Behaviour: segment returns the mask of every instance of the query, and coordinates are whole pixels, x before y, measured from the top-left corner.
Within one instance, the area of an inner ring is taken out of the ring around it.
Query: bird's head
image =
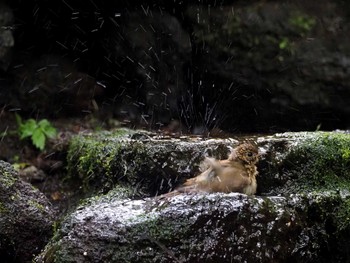
[[[244,143],[240,145],[233,149],[229,157],[230,160],[237,160],[241,161],[246,164],[255,164],[257,163],[259,159],[259,155],[258,148],[255,146],[249,143]]]

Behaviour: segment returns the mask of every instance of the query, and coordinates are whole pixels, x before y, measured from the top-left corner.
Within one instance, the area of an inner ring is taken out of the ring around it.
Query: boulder
[[[128,185],[133,187],[135,195],[142,196],[153,196],[158,194],[167,192],[186,179],[191,177],[199,171],[198,165],[204,158],[204,156],[212,156],[221,159],[226,158],[229,151],[228,146],[234,146],[238,144],[238,141],[234,139],[213,139],[207,140],[200,137],[183,136],[182,138],[178,137],[162,136],[157,134],[144,131],[136,131],[125,129],[119,129],[114,131],[88,134],[74,137],[71,142],[68,152],[68,173],[70,178],[79,181],[83,189],[87,193],[105,193],[112,189],[115,185]]]
[[[350,230],[349,198],[350,166],[350,137],[348,133],[334,132],[330,133],[317,132],[313,133],[288,133],[262,137],[239,139],[243,140],[254,140],[259,146],[262,157],[259,168],[258,192],[256,196],[247,196],[239,193],[185,194],[173,197],[145,197],[155,190],[141,191],[137,197],[133,192],[135,181],[118,179],[114,180],[114,188],[106,194],[89,199],[75,211],[66,217],[45,250],[36,258],[36,262],[94,262],[98,261],[115,262],[314,262],[344,262],[349,260],[349,243],[348,234]],[[125,179],[130,174],[137,178],[141,190],[152,187],[160,189],[170,174],[185,176],[179,168],[186,160],[190,173],[196,174],[191,170],[203,156],[203,146],[215,149],[230,142],[223,140],[204,140],[199,142],[189,138],[170,138],[165,147],[160,147],[166,142],[152,134],[137,131],[132,134],[125,131],[118,136],[109,134],[91,134],[79,139],[81,146],[75,139],[72,147],[76,156],[71,160],[82,176],[84,170],[90,177],[103,182],[110,174],[119,174],[121,168]],[[90,153],[86,151],[87,144],[94,145],[95,153],[94,158],[88,158],[96,161],[96,166],[86,160]],[[183,155],[177,153],[175,158],[160,159],[156,152],[164,157],[179,148],[185,151]],[[143,157],[124,159],[124,153],[147,154]],[[196,157],[189,161],[187,152],[201,150]],[[173,167],[165,173],[155,173],[162,170],[162,164],[166,167]],[[135,144],[143,144],[143,151],[135,151]],[[154,180],[154,173],[164,180]],[[124,165],[105,166],[118,162]],[[115,146],[120,150],[114,152],[110,149]],[[232,140],[231,144],[237,144],[237,140]],[[143,179],[153,173],[147,180]]]
[[[337,204],[341,203],[342,198],[336,194],[328,194],[292,195],[288,197],[249,197],[239,193],[219,194],[177,196],[166,200],[119,200],[115,198],[103,198],[95,203],[80,208],[63,221],[62,226],[41,256],[37,258],[37,262],[226,262],[316,262],[319,258],[326,262],[332,258],[327,249],[329,232],[324,227],[327,214],[332,212]]]
[[[17,173],[10,164],[0,161],[0,256],[4,262],[30,262],[33,257],[41,250],[52,236],[55,217],[55,212],[52,207],[47,198],[30,184],[20,180]]]

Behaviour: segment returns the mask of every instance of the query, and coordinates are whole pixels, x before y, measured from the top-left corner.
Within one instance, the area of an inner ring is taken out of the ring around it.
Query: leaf
[[[56,130],[47,119],[42,119],[44,120],[41,120],[38,124],[41,129],[45,134],[46,136],[50,138],[54,138],[56,136],[57,132]]]
[[[32,137],[31,137],[33,145],[37,147],[38,149],[43,150],[45,145],[45,141],[46,141],[45,135],[40,128],[37,128],[33,133]]]
[[[44,119],[42,120],[38,123],[38,124],[41,129],[45,134],[46,136],[50,138],[54,138],[57,134],[57,132],[56,130],[51,124],[48,120]]]
[[[52,138],[56,137],[57,133],[56,129],[53,127],[49,127],[43,131],[47,137]]]
[[[46,119],[41,119],[43,120],[39,121],[38,125],[43,129],[44,129],[49,126],[50,127],[51,126],[50,122]]]
[[[47,137],[52,138],[56,136],[57,135],[57,131],[56,130],[47,119],[42,119],[41,121],[37,122],[33,119],[29,119],[24,122],[23,122],[21,118],[17,113],[16,115],[16,119],[19,126],[18,128],[18,132],[21,140],[27,137],[31,137],[32,142],[34,146],[41,150],[43,150],[45,146],[46,138]]]
[[[37,127],[37,124],[35,120],[33,119],[29,119],[19,127],[20,140],[21,139],[31,136],[32,136]]]

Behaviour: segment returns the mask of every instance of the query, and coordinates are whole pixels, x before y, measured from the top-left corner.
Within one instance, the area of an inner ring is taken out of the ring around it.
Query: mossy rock
[[[350,163],[349,159],[350,139],[350,134],[339,132],[306,132],[302,133],[289,133],[279,134],[262,139],[260,145],[268,150],[265,158],[261,165],[261,174],[266,178],[265,182],[261,177],[261,191],[268,195],[286,195],[294,193],[301,193],[331,191],[344,191],[350,189]]]
[[[10,164],[0,161],[0,256],[4,262],[30,262],[33,257],[44,247],[52,235],[52,226],[54,222],[56,214],[48,200],[44,195],[27,183],[19,179],[17,173]]]
[[[36,262],[75,262],[79,261],[92,262],[99,260],[111,262],[219,262],[318,262],[345,262],[349,260],[350,207],[349,174],[349,158],[350,134],[338,132],[303,132],[301,133],[287,133],[249,139],[256,141],[262,154],[262,159],[259,165],[258,191],[257,196],[247,196],[239,193],[182,195],[171,198],[150,198],[134,200],[134,185],[127,180],[115,181],[114,189],[105,195],[95,197],[86,201],[74,212],[66,217],[52,240],[40,256],[36,258]],[[134,130],[131,135],[114,136],[113,133],[93,134],[77,138],[78,150],[93,144],[98,161],[103,161],[103,153],[110,153],[111,144],[120,143],[108,164],[123,159],[124,166],[111,166],[115,168],[122,167],[131,167],[129,171],[144,175],[157,169],[141,170],[145,167],[164,167],[153,160],[163,156],[167,156],[181,145],[180,150],[191,149],[190,153],[212,147],[221,146],[226,149],[227,144],[236,144],[237,140],[205,140],[185,138],[168,138],[163,140],[156,135]],[[93,177],[108,170],[108,166],[88,166],[80,166],[84,168],[92,167]],[[132,154],[141,154],[149,154],[143,157],[141,163],[133,162]],[[77,165],[81,160],[76,156],[84,156],[88,152],[83,149],[79,152],[75,150]],[[148,189],[147,181],[140,181],[140,189]],[[174,157],[181,160],[182,156],[178,151]],[[96,138],[100,140],[101,146],[96,147]],[[143,150],[134,150],[141,145]],[[177,174],[178,167],[171,172]],[[200,159],[202,155],[193,155]],[[124,154],[131,157],[126,159]]]
[[[166,137],[156,134],[144,131],[136,131],[124,129],[119,129],[111,132],[98,132],[93,134],[76,136],[71,142],[68,154],[68,171],[70,178],[80,181],[84,191],[90,195],[97,193],[105,193],[112,189],[115,185],[130,186],[134,187],[134,196],[152,196],[169,191],[187,178],[192,177],[199,172],[199,164],[207,154],[221,159],[226,157],[229,151],[228,146],[234,147],[239,141],[232,139],[225,140],[217,139],[206,140],[199,137],[183,136],[182,138]]]
[[[338,251],[334,255],[328,249],[334,245],[330,243],[335,234],[330,224],[332,212],[343,203],[343,198],[337,193],[294,194],[288,197],[250,197],[239,193],[224,194],[219,193],[178,196],[169,199],[123,200],[107,196],[94,203],[82,206],[64,220],[55,237],[40,256],[36,258],[36,262],[94,262],[98,261],[113,262],[266,262],[338,262],[341,258],[345,263],[346,253]],[[338,243],[348,241],[347,237],[338,241]]]

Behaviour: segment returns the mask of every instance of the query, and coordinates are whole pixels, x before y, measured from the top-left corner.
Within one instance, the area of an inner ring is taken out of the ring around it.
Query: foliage
[[[297,13],[290,18],[289,23],[293,26],[300,31],[300,33],[302,36],[311,31],[315,25],[316,24],[316,20],[312,17],[305,14],[299,13]]]
[[[18,132],[21,140],[25,138],[30,137],[34,146],[39,149],[42,150],[44,149],[46,141],[46,138],[53,138],[57,135],[57,131],[47,119],[43,119],[38,122],[37,121],[33,119],[29,119],[25,121],[22,121],[22,119],[17,113],[16,115],[16,119],[18,126]]]
[[[290,41],[287,37],[283,37],[280,42],[279,44],[279,48],[281,49],[285,49],[290,48],[291,44],[290,45]]]

